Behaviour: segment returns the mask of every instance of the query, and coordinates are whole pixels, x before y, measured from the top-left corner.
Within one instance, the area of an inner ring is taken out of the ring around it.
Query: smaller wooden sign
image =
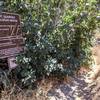
[[[22,36],[21,28],[20,17],[18,14],[3,12],[1,13],[0,14],[0,58],[5,58],[17,55],[18,54],[23,51],[24,41],[23,37]]]

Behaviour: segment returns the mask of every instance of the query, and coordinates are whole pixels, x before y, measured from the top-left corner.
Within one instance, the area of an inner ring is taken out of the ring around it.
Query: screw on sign
[[[2,12],[1,14],[0,12],[0,59],[5,58],[11,59],[10,58],[10,57],[14,57],[18,54],[23,51],[24,45],[24,43],[21,30],[20,17],[18,14],[10,13],[6,12]],[[8,60],[11,61],[13,60]]]

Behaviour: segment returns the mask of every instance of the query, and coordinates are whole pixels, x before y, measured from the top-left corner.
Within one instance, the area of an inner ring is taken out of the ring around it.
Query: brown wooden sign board
[[[0,14],[0,58],[5,58],[9,57],[14,56],[23,51],[23,46],[24,44],[21,30],[20,17],[18,14],[3,12],[1,13]]]

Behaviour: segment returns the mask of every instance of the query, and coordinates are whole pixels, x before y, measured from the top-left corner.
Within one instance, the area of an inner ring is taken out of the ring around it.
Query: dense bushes
[[[20,66],[16,69],[21,78],[24,85],[29,85],[35,81],[37,80],[35,79],[42,78],[43,76],[54,75],[58,76],[61,75],[72,75],[76,69],[77,70],[78,70],[80,66],[86,66],[90,64],[91,60],[91,53],[90,48],[92,45],[93,34],[93,30],[97,27],[98,27],[99,17],[97,17],[99,13],[97,2],[96,0],[10,0],[5,2],[5,10],[9,10],[9,11],[18,13],[21,15],[22,19],[23,32],[25,33],[25,52],[17,57],[17,61],[19,65]]]

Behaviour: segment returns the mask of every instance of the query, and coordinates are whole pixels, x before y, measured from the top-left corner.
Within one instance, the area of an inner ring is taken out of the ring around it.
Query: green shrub
[[[92,46],[93,36],[93,30],[97,28],[100,23],[99,22],[100,19],[96,16],[100,16],[99,13],[98,7],[97,5],[99,1],[93,0],[10,0],[5,2],[5,10],[8,10],[12,12],[16,12],[20,14],[22,18],[22,21],[23,31],[25,34],[25,52],[17,57],[17,61],[19,65],[18,69],[18,73],[21,77],[22,81],[23,84],[28,86],[39,78],[42,78],[43,76],[54,75],[58,76],[61,75],[71,75],[82,66],[86,66],[90,64],[91,64],[91,54],[90,47]]]

